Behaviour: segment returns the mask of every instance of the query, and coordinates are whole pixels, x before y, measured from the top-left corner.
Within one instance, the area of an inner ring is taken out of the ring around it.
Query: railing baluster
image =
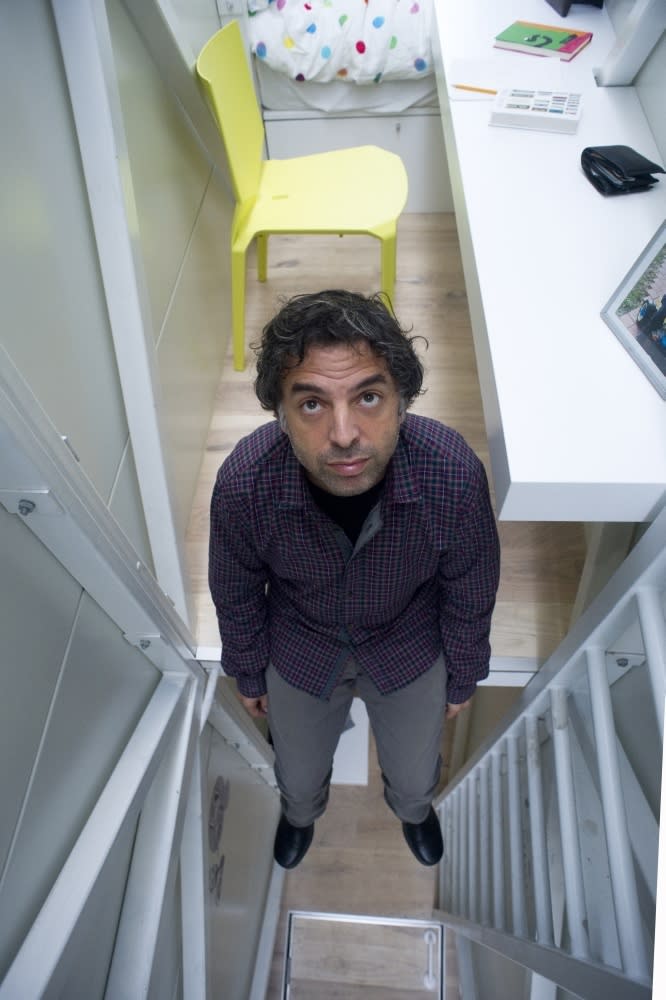
[[[455,866],[455,849],[454,845],[455,829],[453,817],[453,809],[454,811],[453,799],[446,799],[447,808],[444,817],[445,859],[445,864],[439,867],[443,870],[444,884],[444,890],[443,895],[445,896],[447,908],[453,910],[453,890]]]
[[[553,723],[553,740],[556,768],[556,774],[566,900],[566,909],[573,956],[580,958],[589,958],[589,944],[586,929],[586,911],[575,802],[568,721],[567,692],[564,688],[555,687],[550,689]]]
[[[666,627],[659,594],[655,588],[637,590],[637,601],[640,623],[650,676],[655,707],[662,743],[664,735],[664,710],[666,667]]]
[[[468,784],[465,780],[461,785],[460,820],[461,842],[461,860],[460,903],[460,907],[459,911],[462,916],[469,917],[468,903],[469,867],[469,858],[468,813],[467,798],[468,800]]]
[[[507,738],[508,760],[509,831],[510,844],[512,916],[514,934],[523,937],[527,936],[527,925],[525,903],[525,886],[523,862],[523,841],[521,815],[521,801],[518,744],[517,736],[512,733]]]
[[[468,905],[469,919],[476,922],[478,918],[477,902],[478,898],[478,808],[476,771],[473,771],[466,783],[468,787],[468,821],[469,825],[468,838],[470,857],[468,897]]]
[[[537,933],[537,940],[543,944],[553,944],[553,932],[552,907],[545,827],[545,817],[541,763],[541,751],[538,730],[538,719],[534,714],[525,717],[525,729],[527,752],[527,763],[532,863]]]
[[[443,853],[441,862],[438,866],[438,891],[439,907],[444,910],[450,910],[450,903],[447,891],[447,881],[451,866],[452,859],[450,855],[449,845],[447,843],[447,816],[449,811],[450,803],[446,800],[435,809],[435,810],[440,827],[442,831],[443,847]]]
[[[455,856],[456,866],[453,879],[453,912],[462,917],[461,898],[460,888],[462,884],[462,852],[460,849],[460,842],[462,838],[461,803],[462,788],[456,788],[453,801],[454,809],[453,815],[454,825],[453,832],[455,848]]]
[[[492,859],[493,881],[493,924],[496,930],[504,930],[505,926],[504,863],[504,840],[502,784],[501,766],[502,762],[501,743],[499,748],[491,753],[491,775],[492,827]]]
[[[480,807],[479,811],[480,823],[479,849],[480,857],[480,917],[482,924],[486,925],[490,924],[490,845],[489,822],[489,768],[488,761],[483,761],[479,768],[479,793]]]
[[[618,935],[624,970],[629,976],[649,977],[649,964],[642,927],[634,867],[625,811],[613,714],[604,653],[599,647],[587,650],[587,663],[602,801]]]

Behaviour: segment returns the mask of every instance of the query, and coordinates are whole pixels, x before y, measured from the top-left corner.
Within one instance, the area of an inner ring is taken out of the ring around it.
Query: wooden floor
[[[383,802],[381,781],[372,747],[369,787],[333,787],[328,811],[317,824],[314,843],[302,866],[287,874],[282,914],[272,972],[269,1000],[280,997],[286,912],[291,909],[429,918],[435,895],[435,873],[416,864],[403,841],[400,826]],[[429,342],[423,354],[428,392],[417,401],[413,411],[440,419],[460,431],[488,466],[488,454],[463,275],[453,215],[404,215],[399,227],[397,282],[394,305],[399,320]],[[499,527],[502,546],[502,574],[491,638],[494,655],[546,658],[566,633],[584,557],[582,525],[574,524],[501,523]],[[379,250],[373,239],[328,237],[312,238],[287,237],[270,241],[268,282],[261,286],[249,273],[246,324],[250,343],[279,306],[279,297],[338,286],[365,292],[379,287]],[[206,583],[208,507],[216,470],[237,440],[271,416],[261,411],[253,395],[251,363],[245,373],[233,372],[230,361],[220,386],[188,538],[188,556],[197,603],[197,640],[200,645],[217,646],[219,637]],[[447,765],[454,726],[450,726],[442,753]]]

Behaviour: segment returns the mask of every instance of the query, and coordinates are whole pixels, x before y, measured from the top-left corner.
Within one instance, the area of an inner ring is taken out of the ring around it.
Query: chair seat
[[[264,161],[258,195],[255,202],[242,227],[244,233],[237,233],[237,240],[249,243],[256,233],[337,233],[378,235],[387,224],[394,224],[405,205],[408,188],[407,175],[400,157],[376,146],[363,146],[288,159]]]

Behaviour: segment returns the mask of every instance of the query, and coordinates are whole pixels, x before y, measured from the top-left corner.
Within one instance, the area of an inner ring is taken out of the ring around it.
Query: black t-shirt
[[[314,501],[321,510],[342,528],[353,544],[355,544],[368,514],[378,501],[384,488],[384,479],[368,490],[360,494],[349,496],[337,496],[324,490],[307,480],[308,486]]]

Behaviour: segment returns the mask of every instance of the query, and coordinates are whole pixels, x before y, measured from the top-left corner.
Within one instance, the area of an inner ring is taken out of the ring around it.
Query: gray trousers
[[[446,673],[444,659],[441,655],[430,669],[408,685],[384,696],[350,656],[340,680],[328,701],[311,696],[284,681],[271,664],[267,670],[268,720],[276,757],[275,770],[284,815],[295,827],[307,826],[323,813],[327,804],[334,753],[348,716],[354,694],[359,695],[365,703],[376,743],[386,802],[400,820],[420,824],[426,817],[439,780],[441,761],[440,752],[446,702]]]

